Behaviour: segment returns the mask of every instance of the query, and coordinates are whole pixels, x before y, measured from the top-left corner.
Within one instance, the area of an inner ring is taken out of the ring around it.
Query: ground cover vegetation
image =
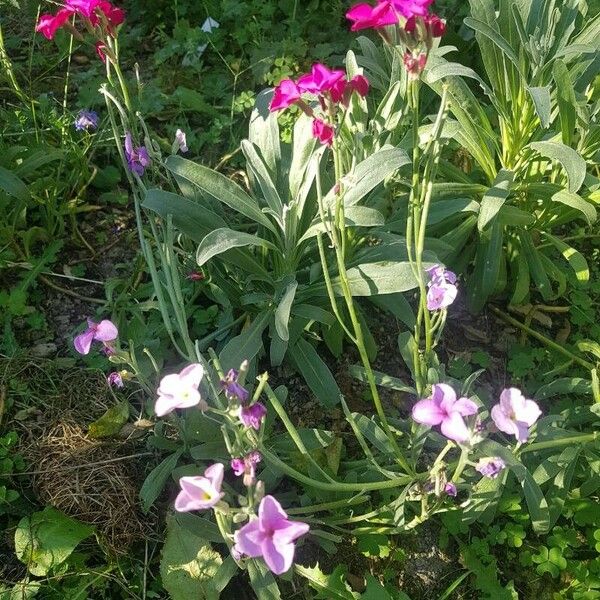
[[[599,230],[599,6],[593,1],[515,0],[381,0],[363,3],[283,0],[215,1],[2,0],[0,4],[0,281],[0,524],[0,599],[167,598],[320,598],[359,599],[536,598],[586,600],[600,599],[600,440]]]

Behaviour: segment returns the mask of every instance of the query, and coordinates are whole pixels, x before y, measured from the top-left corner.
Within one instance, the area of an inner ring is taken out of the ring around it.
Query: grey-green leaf
[[[275,327],[280,338],[284,341],[288,341],[290,336],[288,326],[290,316],[290,312],[293,304],[298,284],[295,280],[287,286],[279,304],[275,312]]]
[[[569,191],[574,193],[578,191],[583,183],[586,173],[586,162],[577,151],[559,142],[541,141],[532,143],[528,145],[543,156],[552,160],[558,161],[566,171],[569,183]]]
[[[215,256],[234,248],[249,246],[261,246],[276,251],[276,248],[269,242],[254,235],[238,231],[223,227],[213,231],[204,237],[197,249],[196,256],[196,261],[198,266],[202,266]]]

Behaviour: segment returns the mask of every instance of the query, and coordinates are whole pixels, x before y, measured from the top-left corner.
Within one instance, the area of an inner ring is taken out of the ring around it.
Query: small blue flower
[[[78,115],[74,123],[75,127],[77,131],[96,129],[98,125],[99,119],[98,114],[93,111],[81,110]]]

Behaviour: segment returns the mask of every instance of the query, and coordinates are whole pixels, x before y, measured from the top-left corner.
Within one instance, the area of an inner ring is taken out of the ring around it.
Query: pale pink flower
[[[161,381],[157,392],[158,398],[155,403],[155,413],[159,418],[177,409],[187,408],[199,405],[200,410],[206,410],[208,406],[205,400],[202,399],[198,388],[204,375],[204,369],[201,364],[195,363],[184,368],[180,373],[167,375]]]
[[[179,481],[181,489],[175,501],[174,507],[177,512],[186,512],[198,510],[206,510],[213,507],[220,501],[224,494],[221,490],[222,483],[224,475],[224,466],[220,463],[215,463],[206,469],[203,476],[182,477]]]
[[[83,355],[87,355],[91,348],[93,341],[99,341],[104,343],[114,341],[118,336],[118,328],[109,320],[103,320],[97,323],[88,318],[87,322],[88,326],[86,330],[75,337],[74,342],[75,351]]]
[[[500,402],[492,407],[491,412],[492,419],[499,430],[510,435],[514,435],[518,442],[524,442],[528,439],[529,429],[538,419],[542,413],[537,403],[524,397],[520,390],[513,388],[507,388],[501,393]]]

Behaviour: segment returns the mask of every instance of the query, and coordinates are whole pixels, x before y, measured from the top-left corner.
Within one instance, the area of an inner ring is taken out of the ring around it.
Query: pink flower
[[[419,18],[423,23],[428,34],[432,37],[440,37],[445,33],[446,25],[436,14],[429,14]],[[417,24],[417,17],[413,16],[407,20],[404,28],[407,33],[412,34],[415,32]]]
[[[174,149],[179,151],[183,153],[187,153],[189,149],[187,145],[187,141],[186,134],[181,129],[177,129],[175,136],[175,140],[173,146]]]
[[[317,138],[323,144],[330,146],[334,143],[333,142],[335,132],[334,128],[329,125],[320,119],[314,118],[312,125],[312,129],[313,137]]]
[[[122,9],[111,4],[109,1],[104,0],[99,3],[97,7],[104,15],[107,21],[112,27],[116,27],[124,22],[125,18],[125,11]],[[96,11],[91,18],[92,24],[95,25],[100,21]]]
[[[362,75],[357,75],[351,79],[349,83],[352,89],[357,92],[360,96],[364,97],[369,93],[370,85],[368,79]]]
[[[428,285],[429,289],[427,295],[427,308],[431,311],[438,310],[446,308],[452,304],[456,298],[458,290],[456,286],[457,277],[454,273],[439,265],[434,265],[426,271],[430,277]]]
[[[497,428],[501,431],[510,435],[514,435],[518,442],[524,442],[528,439],[529,429],[538,419],[542,413],[537,403],[524,397],[520,390],[513,388],[504,389],[500,396],[500,402],[491,408],[491,416]]]
[[[103,63],[106,63],[106,56],[105,49],[106,51],[106,46],[103,42],[99,41],[95,44],[96,55],[100,58]]]
[[[247,486],[253,485],[255,481],[255,467],[263,459],[259,451],[252,451],[243,458],[236,458],[232,459],[230,465],[236,476],[244,476],[243,483]]]
[[[411,79],[418,79],[420,75],[423,71],[425,67],[427,60],[427,54],[421,53],[417,56],[416,56],[409,52],[406,52],[403,57],[403,62],[406,69]]]
[[[109,386],[113,386],[119,388],[123,388],[124,386],[123,380],[119,372],[111,372],[107,378],[107,382]]]
[[[238,382],[239,372],[234,369],[230,369],[224,379],[220,381],[220,385],[228,399],[238,401],[243,404],[247,402],[249,398],[249,392]]]
[[[159,418],[177,409],[188,408],[193,406],[200,405],[200,410],[205,410],[209,407],[202,398],[198,389],[201,381],[204,376],[204,369],[201,364],[195,363],[185,367],[179,374],[171,374],[163,377],[157,390],[158,398],[155,403],[155,413]]]
[[[205,510],[213,507],[220,501],[224,494],[221,490],[222,483],[224,475],[224,466],[220,463],[215,463],[206,469],[203,476],[182,477],[179,481],[181,490],[176,498],[174,506],[176,511],[181,512],[186,512],[198,510]]]
[[[310,74],[303,75],[298,79],[297,84],[298,89],[302,92],[308,92],[316,95],[325,93],[333,88],[340,81],[345,82],[345,73],[341,70],[331,70],[324,65],[317,63],[312,66]]]
[[[432,4],[434,0],[390,0],[391,4],[396,11],[407,19],[416,16],[414,15],[425,16],[428,12],[428,7]]]
[[[109,320],[102,320],[99,324],[89,319],[87,321],[88,327],[85,331],[75,337],[74,342],[75,351],[86,356],[89,352],[93,341],[108,342],[115,340],[118,336],[118,328]]]
[[[272,112],[287,108],[299,100],[301,96],[301,92],[295,82],[288,79],[286,79],[281,81],[274,91],[274,94],[269,109]]]
[[[380,28],[398,23],[398,15],[390,1],[382,1],[374,7],[365,3],[361,3],[354,6],[346,13],[346,18],[353,22],[351,26],[351,31],[356,31],[369,28]]]
[[[475,468],[480,474],[484,476],[492,479],[496,479],[500,473],[506,466],[504,460],[499,457],[489,457],[485,458],[481,458],[478,462]]]
[[[369,83],[365,76],[358,75],[348,81],[344,78],[337,81],[330,90],[331,97],[334,103],[341,102],[347,106],[351,95],[354,91],[363,97],[366,96],[369,90]]]
[[[445,485],[444,491],[448,496],[452,497],[456,497],[458,493],[457,489],[455,484],[451,482],[447,482]]]
[[[151,162],[146,146],[134,147],[131,133],[127,132],[125,139],[124,148],[126,158],[129,169],[134,173],[141,177],[145,173],[145,168],[149,166]]]
[[[89,19],[102,2],[102,0],[66,0],[65,3],[66,8],[70,9],[72,13],[75,12]]]
[[[309,531],[309,525],[298,521],[290,521],[279,503],[274,497],[267,495],[261,500],[258,511],[258,517],[245,525],[234,534],[235,548],[236,553],[255,558],[262,556],[267,566],[274,574],[279,575],[288,571],[293,562],[295,551],[295,540]]]
[[[466,398],[457,399],[456,394],[452,387],[446,384],[434,384],[432,390],[432,395],[427,399],[421,400],[414,405],[412,411],[412,417],[416,422],[432,426],[441,425],[441,431],[444,436],[456,442],[467,442],[471,436],[463,417],[477,414],[478,408],[474,402]]]
[[[46,14],[41,15],[36,27],[36,31],[42,33],[47,39],[52,40],[59,29],[62,28],[74,12],[69,9],[63,8],[58,11],[56,15]]]
[[[245,427],[251,427],[258,431],[267,413],[266,407],[261,402],[256,402],[248,407],[242,406],[239,413],[240,419]]]

